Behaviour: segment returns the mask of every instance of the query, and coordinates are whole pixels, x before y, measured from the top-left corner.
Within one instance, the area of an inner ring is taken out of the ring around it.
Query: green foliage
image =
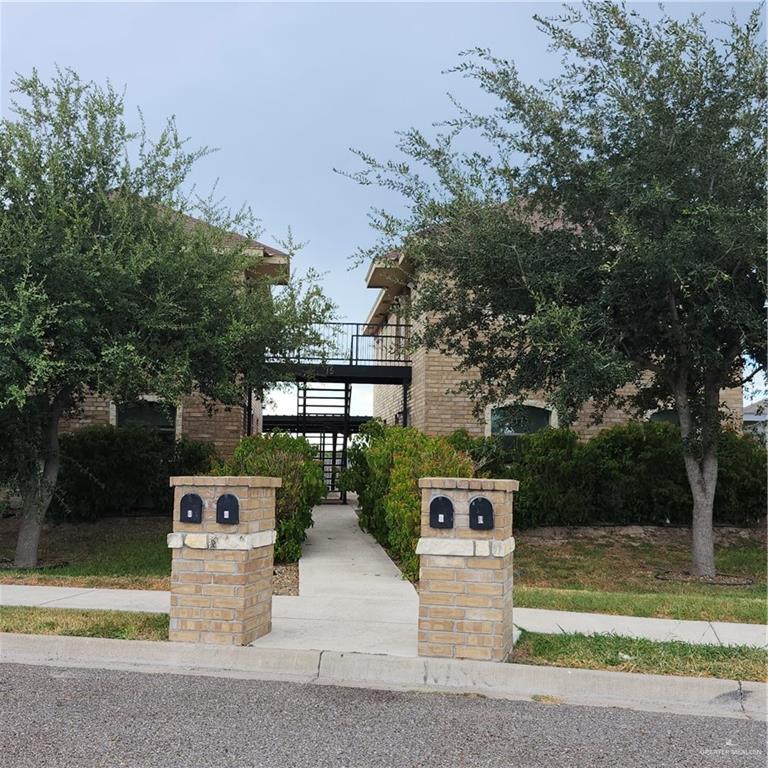
[[[387,532],[383,510],[380,505],[387,491],[390,471],[389,457],[382,449],[375,452],[371,450],[374,445],[381,446],[387,433],[387,428],[380,420],[374,419],[363,425],[348,449],[348,467],[338,477],[338,488],[343,491],[354,491],[358,497],[361,527],[371,533],[379,541],[385,544]]]
[[[322,469],[317,460],[315,448],[303,437],[294,437],[286,433],[275,432],[242,438],[232,457],[217,468],[215,473],[223,475],[245,475],[279,477],[283,482],[276,494],[276,531],[275,560],[279,562],[296,562],[301,556],[302,544],[306,537],[306,529],[312,525],[312,508],[322,500],[326,492]]]
[[[150,513],[169,514],[172,507],[172,494],[169,487],[169,476],[207,474],[214,458],[214,446],[183,438],[172,445],[154,430],[140,427],[116,427],[104,425],[84,428],[61,437],[62,465],[58,486],[49,511],[54,519],[72,521],[93,521],[106,516],[122,515],[137,509]]]
[[[514,526],[519,530],[540,525],[691,525],[691,493],[685,473],[679,428],[664,422],[631,422],[603,430],[589,442],[579,442],[575,433],[565,429],[548,429],[517,437],[503,475],[519,480],[520,490],[515,498]],[[723,525],[751,526],[766,514],[766,449],[751,436],[727,431],[721,435],[719,480],[714,509],[714,522]]]
[[[463,428],[452,433],[448,438],[449,443],[456,449],[469,455],[473,462],[475,475],[481,477],[499,477],[509,461],[509,448],[502,439],[497,436],[473,437]]]
[[[514,524],[517,531],[539,526],[618,525],[691,525],[691,498],[683,463],[682,444],[678,427],[662,422],[633,422],[603,430],[592,441],[581,442],[572,430],[550,428],[515,437],[506,448],[496,438],[473,438],[461,429],[447,438],[429,437],[412,428],[388,427],[374,420],[366,424],[349,450],[349,467],[340,479],[341,488],[358,493],[360,524],[391,552],[408,578],[415,579],[419,570],[415,547],[419,534],[420,510],[419,478],[428,476],[485,477],[508,477],[520,481],[520,491],[515,495]],[[766,449],[752,437],[728,431],[721,436],[720,482],[715,508],[715,523],[740,526],[754,525],[766,512]]]
[[[721,435],[719,449],[719,461],[720,467],[714,505],[715,521],[721,524],[741,525],[745,524],[754,525],[767,514],[768,479],[766,475],[767,454],[765,442],[748,433],[741,435],[731,430],[727,430]]]
[[[90,391],[123,402],[151,392],[172,403],[195,389],[205,397],[227,404],[241,403],[244,389],[261,389],[273,382],[276,368],[264,364],[267,357],[277,362],[290,359],[294,350],[317,336],[311,325],[323,321],[332,309],[311,276],[271,292],[271,278],[260,273],[264,253],[256,241],[256,220],[246,207],[233,213],[210,201],[185,194],[192,168],[208,149],[191,150],[170,119],[155,138],[147,135],[139,115],[137,131],[128,126],[121,91],[84,82],[69,69],[44,82],[35,71],[12,81],[13,100],[0,124],[0,382],[0,481],[21,487],[27,534],[20,537],[19,564],[34,565],[40,523],[55,487],[58,468],[56,441],[58,420]]]
[[[591,519],[616,524],[691,524],[691,497],[682,457],[682,447],[679,429],[672,424],[660,422],[631,422],[604,430],[583,446],[584,459],[590,474],[584,478],[591,491]]]
[[[453,71],[477,84],[487,108],[480,112],[461,106],[435,137],[415,128],[400,133],[397,158],[382,162],[359,151],[364,168],[352,178],[400,193],[399,215],[377,210],[372,219],[381,236],[378,244],[360,253],[362,258],[380,258],[395,248],[417,274],[409,312],[422,330],[414,341],[456,355],[467,375],[465,387],[477,407],[522,400],[531,392],[545,392],[564,426],[573,422],[586,402],[598,413],[618,405],[636,413],[673,405],[679,416],[693,503],[693,566],[698,574],[713,574],[712,515],[721,417],[719,393],[765,371],[766,219],[765,129],[768,95],[763,8],[755,8],[743,24],[733,17],[715,24],[697,12],[680,21],[662,11],[654,20],[616,0],[585,0],[552,17],[534,17],[562,64],[559,74],[544,82],[525,83],[515,63],[481,48],[466,52]]]
[[[454,448],[446,438],[428,436],[413,428],[385,427],[378,422],[367,426],[349,453],[350,467],[343,481],[345,489],[357,491],[361,511],[360,524],[381,542],[398,562],[405,577],[414,580],[418,577],[418,556],[414,553],[420,530],[421,496],[418,486],[418,478],[431,476],[472,477],[472,463],[469,457]]]
[[[585,524],[590,521],[591,507],[589,495],[585,491],[584,446],[579,443],[575,433],[566,429],[546,429],[533,433],[520,436],[514,441],[506,476],[519,480],[520,490],[514,497],[514,527],[520,529],[542,525],[572,525]]]
[[[397,248],[417,270],[419,284],[410,307],[414,317],[426,318],[421,340],[456,354],[468,368],[479,368],[468,389],[483,405],[516,400],[531,391],[545,391],[565,424],[588,398],[598,410],[618,398],[620,386],[643,383],[640,394],[630,398],[643,409],[677,398],[681,381],[687,385],[687,402],[698,424],[697,441],[705,414],[704,391],[717,392],[742,381],[744,365],[765,368],[765,173],[766,61],[761,9],[753,11],[743,24],[731,18],[718,25],[693,14],[680,21],[663,14],[653,21],[615,1],[586,1],[551,17],[535,17],[541,32],[562,59],[561,72],[547,82],[525,83],[515,63],[483,49],[466,51],[454,70],[491,98],[484,113],[461,109],[434,139],[415,127],[400,134],[397,160],[381,162],[358,151],[365,168],[352,178],[399,192],[405,199],[405,217],[378,212],[373,221],[381,233],[381,243],[360,255],[367,260]],[[467,143],[482,149],[465,153]]]

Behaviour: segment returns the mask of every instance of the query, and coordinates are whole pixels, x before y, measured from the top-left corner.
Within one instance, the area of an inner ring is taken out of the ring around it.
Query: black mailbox
[[[239,502],[236,496],[232,494],[224,494],[217,500],[216,519],[217,523],[227,525],[234,525],[239,523]]]
[[[201,524],[202,522],[203,502],[200,496],[194,493],[190,493],[183,496],[181,500],[179,515],[179,521],[181,522]]]
[[[471,529],[478,530],[489,530],[494,528],[494,512],[492,503],[487,498],[481,497],[477,497],[470,502],[469,513],[469,524]]]
[[[452,501],[448,498],[444,496],[437,496],[431,500],[429,509],[430,519],[430,527],[435,528],[452,528],[454,523],[454,509]]]

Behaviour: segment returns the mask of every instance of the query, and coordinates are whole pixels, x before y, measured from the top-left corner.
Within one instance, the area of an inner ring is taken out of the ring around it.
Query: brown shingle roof
[[[234,232],[225,232],[224,235],[225,242],[229,244],[237,244],[245,242],[248,247],[263,250],[265,255],[269,257],[273,257],[282,258],[287,260],[290,256],[278,249],[242,235]],[[191,229],[200,226],[209,226],[205,221],[183,213],[183,216],[186,226]]]

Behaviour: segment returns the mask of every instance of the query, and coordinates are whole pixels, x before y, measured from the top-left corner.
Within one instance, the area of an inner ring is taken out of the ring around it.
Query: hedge
[[[499,476],[519,479],[521,487],[515,498],[515,529],[522,529],[543,525],[691,525],[692,501],[682,457],[682,442],[678,427],[664,422],[632,422],[603,430],[590,441],[580,442],[574,432],[564,429],[547,429],[519,437],[507,448],[493,438],[470,438],[463,432],[451,437],[452,444],[462,446],[473,458],[478,473],[483,476]],[[766,447],[752,436],[724,430],[719,447],[719,472],[714,509],[714,522],[718,525],[752,526],[766,513]]]
[[[294,437],[286,433],[275,432],[242,438],[230,459],[216,467],[214,473],[222,475],[258,475],[282,478],[282,484],[276,494],[276,531],[275,560],[282,563],[295,562],[300,558],[307,530],[312,524],[312,508],[322,500],[326,492],[322,469],[317,461],[315,448],[303,437]]]
[[[152,428],[100,425],[83,428],[60,438],[61,468],[49,514],[54,520],[87,521],[139,511],[149,514],[171,514],[173,496],[168,477],[174,475],[207,474],[215,457],[213,446],[184,438],[171,443]]]
[[[421,498],[418,483],[419,478],[429,476],[472,477],[472,463],[468,456],[452,446],[446,438],[428,436],[413,428],[387,427],[377,421],[367,423],[348,451],[349,467],[340,477],[340,488],[358,493],[361,527],[371,533],[390,553],[398,563],[405,577],[414,580],[418,577],[419,560],[415,550],[420,531]]]

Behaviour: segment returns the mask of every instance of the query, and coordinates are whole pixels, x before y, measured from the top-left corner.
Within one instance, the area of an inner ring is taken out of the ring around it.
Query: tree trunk
[[[683,442],[683,455],[686,472],[693,499],[692,524],[692,574],[703,576],[715,576],[713,510],[718,470],[718,435],[720,427],[719,400],[719,388],[716,381],[712,379],[705,381],[703,403],[703,408],[699,413],[699,423],[695,423],[688,394],[687,370],[683,366],[675,390],[676,403]]]
[[[684,461],[693,499],[692,526],[692,573],[701,576],[715,576],[715,568],[713,518],[713,508],[717,480],[718,462],[716,449],[713,445],[706,451],[700,462],[685,448]]]
[[[22,483],[22,523],[18,536],[14,563],[17,567],[32,568],[37,565],[39,541],[45,517],[56,486],[60,464],[58,430],[62,409],[63,394],[54,398],[43,444],[43,453],[39,471]]]

